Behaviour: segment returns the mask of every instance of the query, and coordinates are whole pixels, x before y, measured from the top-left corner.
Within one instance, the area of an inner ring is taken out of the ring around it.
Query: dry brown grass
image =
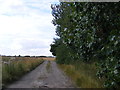
[[[2,85],[3,87],[7,85],[6,84],[10,83],[18,79],[25,74],[30,71],[34,69],[43,62],[43,60],[39,58],[25,57],[16,57],[15,60],[11,61],[11,63],[7,64],[3,64],[2,67],[2,77],[3,75],[2,80]]]
[[[48,57],[43,57],[45,58],[40,58],[44,60],[49,60],[54,61],[55,59],[56,58]]]
[[[45,60],[49,60],[54,61],[56,59],[53,57],[15,57],[15,59],[13,61],[26,60],[30,60],[39,59],[42,60],[40,59]],[[8,56],[6,58],[6,56],[2,56],[2,60],[4,61],[8,61],[12,58]]]
[[[63,64],[58,66],[72,79],[72,80],[78,87],[83,88],[103,88],[103,80],[98,79],[96,76],[96,72],[95,65],[93,64],[86,64],[82,62],[80,64],[79,62],[76,70],[76,65],[65,65]]]

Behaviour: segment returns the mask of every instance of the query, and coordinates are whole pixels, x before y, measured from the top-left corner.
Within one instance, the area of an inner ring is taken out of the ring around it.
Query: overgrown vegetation
[[[97,78],[96,74],[97,70],[95,64],[96,63],[87,64],[83,62],[78,62],[76,63],[72,64],[74,65],[59,64],[59,66],[71,79],[75,84],[76,85],[78,86],[76,87],[85,88],[103,88],[103,84],[102,86],[104,79],[101,79]]]
[[[62,2],[59,4],[51,5],[52,11],[52,15],[54,16],[53,23],[56,27],[56,33],[59,38],[54,40],[53,44],[51,44],[51,49],[50,51],[54,54],[52,55],[56,55],[57,61],[58,63],[65,64],[72,64],[77,62],[80,61],[91,64],[93,62],[97,62],[98,72],[97,70],[97,75],[100,79],[105,78],[104,87],[111,88],[119,88],[120,82],[120,29],[120,4],[118,3],[100,3],[102,2],[96,3],[87,3],[89,2],[83,3],[76,3],[78,2],[68,3]]]
[[[2,61],[9,61],[10,59],[10,57],[2,56],[0,57],[2,57]]]
[[[23,58],[26,60],[22,60],[14,61],[9,64],[3,64],[2,67],[2,86],[4,87],[11,82],[12,82],[18,79],[23,75],[28,72],[32,70],[42,63],[43,61],[43,60],[36,58]]]

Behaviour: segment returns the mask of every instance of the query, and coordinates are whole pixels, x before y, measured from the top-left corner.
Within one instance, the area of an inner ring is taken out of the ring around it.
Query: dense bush
[[[73,61],[79,60],[83,60],[85,62],[93,62],[94,60],[98,60],[98,65],[99,69],[97,75],[100,77],[105,77],[106,79],[106,81],[104,85],[106,87],[118,87],[120,83],[120,70],[119,72],[120,66],[120,18],[120,4],[118,3],[75,3],[77,2],[71,3],[66,3],[61,2],[60,4],[56,5],[51,5],[52,11],[52,15],[54,16],[53,23],[56,27],[56,34],[60,37],[61,43],[65,44],[63,45],[65,46],[63,51],[67,51],[65,50],[70,49],[75,53],[73,54],[72,55],[70,50],[70,53],[68,50],[67,54],[69,53],[74,60]],[[63,55],[64,58],[62,59],[63,58],[60,59],[62,63],[66,63],[64,59],[65,58],[67,59],[67,63],[68,63],[72,60],[68,60],[69,57],[64,57],[64,52],[58,50],[58,52],[57,53],[57,48],[54,50],[56,51],[54,55],[61,56]],[[63,48],[62,44],[61,44],[60,44],[55,47]]]
[[[58,63],[62,64],[66,63],[64,64],[68,64],[72,62],[72,59],[73,61],[70,51],[71,53],[70,48],[66,47],[66,45],[62,44],[58,46],[56,55],[57,55],[56,59]]]

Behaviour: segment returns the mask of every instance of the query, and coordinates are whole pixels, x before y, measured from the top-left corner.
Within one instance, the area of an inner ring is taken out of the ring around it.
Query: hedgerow
[[[60,37],[59,39],[62,43],[58,44],[54,50],[55,51],[51,50],[51,52],[55,52],[56,57],[59,57],[59,54],[61,58],[58,58],[58,61],[62,63],[69,63],[73,61],[81,60],[87,63],[92,62],[94,62],[94,60],[97,60],[98,64],[97,63],[98,69],[98,74],[97,72],[98,77],[102,78],[102,77],[106,78],[106,80],[104,86],[107,87],[117,88],[120,84],[120,29],[120,4],[118,3],[100,3],[102,2],[96,3],[87,3],[89,2],[83,3],[78,3],[76,2],[70,3],[60,2],[62,3],[58,4],[51,5],[53,18],[52,22],[56,27],[56,35]],[[66,51],[67,54],[65,54],[66,55],[65,59],[62,58],[62,54],[64,57],[64,53],[63,51]],[[51,46],[51,47],[55,45],[56,43],[55,41]],[[65,46],[64,49],[66,50],[62,51],[63,45]],[[71,56],[72,60],[69,59]]]

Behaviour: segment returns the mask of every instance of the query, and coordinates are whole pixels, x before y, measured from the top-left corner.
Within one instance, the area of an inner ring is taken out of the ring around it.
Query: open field
[[[20,57],[8,56],[2,56],[2,61],[6,62],[13,61],[25,60],[28,59],[26,60],[36,59],[37,58],[37,59],[50,60],[55,60],[55,58],[54,57]]]
[[[54,61],[56,59],[52,57],[45,57],[40,59],[47,60]]]

